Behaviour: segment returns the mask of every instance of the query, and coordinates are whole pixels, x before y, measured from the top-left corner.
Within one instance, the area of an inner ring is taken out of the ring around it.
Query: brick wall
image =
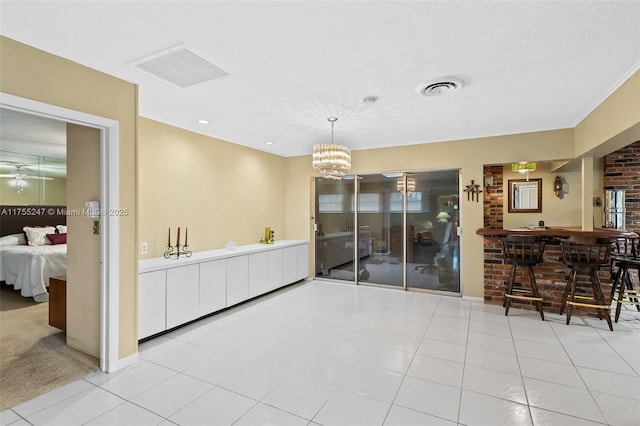
[[[636,142],[628,146],[606,156],[604,163],[604,189],[608,190],[612,189],[625,190],[626,210],[626,229],[640,232],[640,140]]]

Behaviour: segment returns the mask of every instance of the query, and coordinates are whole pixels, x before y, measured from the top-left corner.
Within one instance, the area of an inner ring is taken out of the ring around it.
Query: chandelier
[[[397,179],[397,191],[403,194],[409,194],[415,191],[416,187],[416,182],[414,178],[408,177],[407,178],[407,183],[406,192],[405,189],[405,182],[403,177]]]
[[[338,120],[334,116],[327,119],[331,124],[331,144],[317,144],[313,145],[312,164],[314,169],[318,170],[322,177],[330,179],[339,180],[349,172],[351,165],[351,152],[347,147],[334,144],[334,123]]]

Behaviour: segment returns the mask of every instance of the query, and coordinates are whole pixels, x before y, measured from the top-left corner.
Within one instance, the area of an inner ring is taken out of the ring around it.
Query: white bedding
[[[20,290],[23,297],[32,297],[39,302],[48,301],[48,294],[47,289],[50,277],[65,276],[67,268],[67,244],[54,245],[34,246],[20,245],[0,247],[0,279],[13,286],[15,290]]]

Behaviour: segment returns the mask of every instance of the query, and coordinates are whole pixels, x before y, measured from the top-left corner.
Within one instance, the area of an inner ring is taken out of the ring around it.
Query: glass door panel
[[[319,178],[315,179],[315,207],[316,229],[315,236],[316,252],[315,276],[331,279],[355,282],[354,245],[354,213],[353,209],[354,185],[353,176],[337,180]]]
[[[458,170],[406,174],[407,188],[416,190],[407,194],[407,211],[406,215],[407,227],[406,242],[407,262],[406,267],[407,287],[411,288],[460,293],[459,266],[459,243],[456,230],[459,225],[459,195]]]
[[[359,284],[377,284],[398,287],[404,287],[403,273],[404,253],[403,246],[404,239],[403,224],[402,195],[398,191],[398,178],[403,174],[379,174],[362,176],[358,176],[358,200],[357,207],[359,273],[358,280]]]

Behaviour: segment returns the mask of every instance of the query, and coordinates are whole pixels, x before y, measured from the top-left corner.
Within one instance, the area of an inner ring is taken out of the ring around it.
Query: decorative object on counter
[[[274,232],[270,227],[265,227],[264,236],[264,237],[260,239],[259,243],[262,244],[274,244],[275,241]]]
[[[164,253],[164,257],[168,259],[175,255],[177,260],[181,255],[189,257],[193,254],[189,249],[188,240],[188,226],[185,230],[185,240],[184,245],[181,245],[180,231],[180,227],[177,227],[177,234],[175,247],[171,245],[171,232],[170,227],[168,231],[167,249]]]
[[[331,123],[331,144],[317,144],[313,145],[312,164],[313,168],[319,171],[322,177],[335,180],[339,180],[349,172],[351,165],[351,150],[344,146],[334,144],[334,124],[338,119],[330,116],[327,120]]]
[[[230,238],[226,245],[226,249],[229,250],[235,250],[237,248],[235,243],[232,238]]]
[[[466,189],[462,190],[467,193],[468,200],[474,201],[478,202],[480,198],[479,195],[483,191],[480,189],[480,185],[476,184],[474,180],[471,180],[471,181],[470,185],[466,185]]]
[[[562,178],[558,175],[557,175],[554,180],[553,186],[553,190],[556,197],[560,198],[561,196],[563,184],[562,183]]]

